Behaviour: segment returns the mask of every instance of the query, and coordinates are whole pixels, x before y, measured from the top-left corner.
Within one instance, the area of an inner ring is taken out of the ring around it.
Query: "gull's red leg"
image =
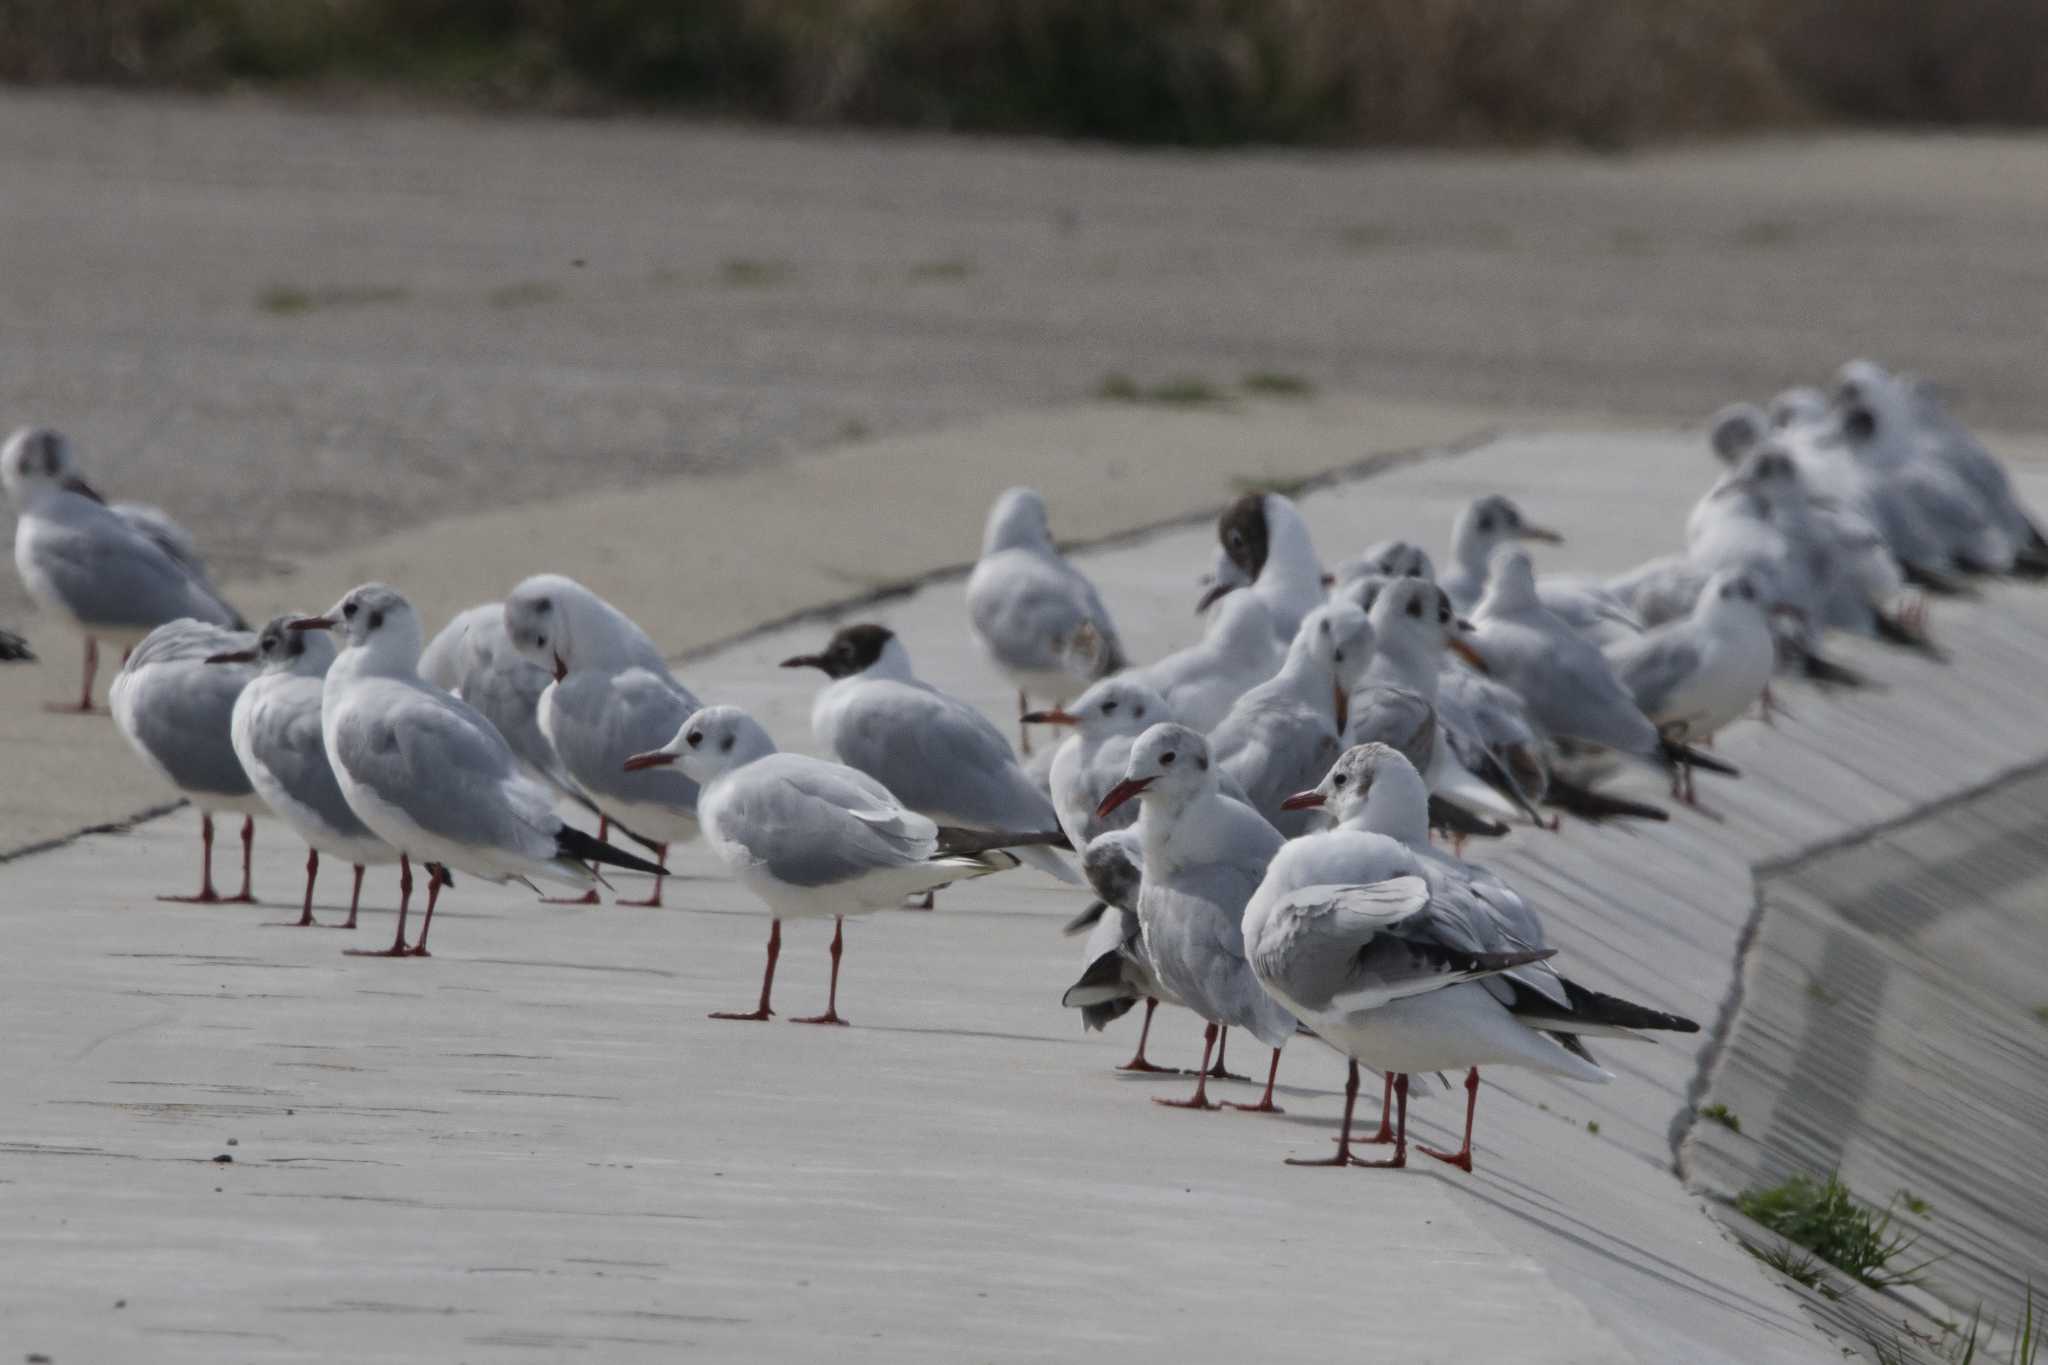
[[[402,853],[400,886],[401,894],[400,912],[393,946],[384,950],[372,950],[356,949],[344,950],[346,955],[389,957],[407,957],[410,951],[405,942],[406,923],[412,886],[409,858]]]
[[[441,864],[431,863],[426,865],[429,872],[428,901],[419,937],[410,954],[419,957],[430,956],[426,947],[427,939],[439,891],[448,880]]]
[[[45,704],[44,709],[49,712],[63,714],[93,714],[97,712],[92,701],[98,654],[96,639],[88,635],[84,641],[83,674],[80,697],[76,704],[51,702]]]
[[[831,961],[829,994],[827,1011],[820,1015],[792,1019],[796,1023],[844,1025],[848,1022],[836,1014],[836,988],[843,948],[843,917],[835,917],[835,933],[829,949]]]
[[[602,903],[597,890],[594,886],[578,897],[544,897],[540,903],[562,905],[594,905]],[[601,813],[599,830],[597,836],[600,842],[606,841],[608,834],[608,817]]]
[[[1154,1096],[1154,1102],[1167,1107],[1206,1110],[1212,1110],[1222,1107],[1207,1100],[1205,1086],[1210,1074],[1209,1063],[1211,1054],[1217,1048],[1221,1031],[1216,1023],[1210,1022],[1205,1027],[1205,1042],[1201,1068],[1197,1073],[1198,1079],[1195,1093],[1187,1100],[1175,1100]]]
[[[1227,1026],[1219,1026],[1215,1059],[1213,1067],[1207,1067],[1206,1074],[1211,1078],[1222,1080],[1233,1080],[1242,1081],[1249,1077],[1229,1072],[1225,1063],[1225,1050],[1227,1046]]]
[[[663,908],[662,894],[665,880],[665,876],[657,875],[652,892],[645,900],[616,900],[615,904],[622,907],[645,908]],[[669,846],[666,842],[657,845],[657,861],[665,871],[666,859]]]
[[[348,919],[342,928],[352,930],[357,927],[357,920],[360,892],[365,870],[363,865],[357,863],[354,867],[354,878]]]
[[[1355,1060],[1350,1060],[1348,1067],[1343,1120],[1338,1140],[1338,1151],[1333,1157],[1321,1159],[1287,1158],[1286,1164],[1301,1166],[1341,1166],[1356,1164],[1357,1160],[1350,1152],[1352,1119],[1360,1084],[1359,1066]]]
[[[1263,1094],[1259,1102],[1249,1105],[1230,1103],[1227,1107],[1237,1108],[1243,1111],[1279,1114],[1286,1112],[1273,1103],[1273,1095],[1282,1048],[1275,1047],[1273,1051],[1268,1077]]]
[[[1409,1082],[1407,1073],[1398,1073],[1392,1081],[1395,1103],[1395,1115],[1394,1153],[1391,1158],[1380,1161],[1366,1161],[1353,1158],[1353,1165],[1395,1169],[1404,1168],[1406,1163],[1406,1110]]]
[[[1440,1152],[1418,1143],[1418,1151],[1457,1167],[1468,1173],[1472,1170],[1471,1143],[1476,1102],[1480,1084],[1479,1069],[1475,1066],[1469,1070],[1465,1085],[1468,1092],[1468,1101],[1463,1144],[1457,1153]]]
[[[245,815],[244,825],[241,833],[242,853],[242,879],[240,891],[235,896],[224,899],[229,903],[255,903],[251,887],[251,871],[253,840],[253,817]]]
[[[1018,693],[1018,716],[1019,750],[1021,755],[1029,757],[1031,752],[1029,729],[1023,718],[1030,710],[1026,694],[1020,689]]]
[[[1115,1069],[1120,1071],[1179,1074],[1178,1069],[1157,1066],[1146,1059],[1145,1052],[1151,1022],[1159,1003],[1157,998],[1147,998],[1146,1011],[1136,1052],[1131,1060]]]
[[[190,896],[160,895],[157,899],[164,902],[181,903],[217,903],[220,899],[211,880],[211,860],[214,838],[214,827],[210,812],[202,811],[202,883],[199,893]]]
[[[307,877],[301,919],[295,923],[294,927],[310,927],[316,924],[312,913],[314,889],[318,870],[319,862],[317,850],[309,847],[306,867]]]
[[[780,919],[773,919],[771,923],[771,932],[767,943],[766,962],[759,1004],[756,1010],[751,1012],[713,1012],[707,1016],[714,1019],[761,1021],[770,1018],[773,1012],[770,1006],[772,983],[780,948]]]

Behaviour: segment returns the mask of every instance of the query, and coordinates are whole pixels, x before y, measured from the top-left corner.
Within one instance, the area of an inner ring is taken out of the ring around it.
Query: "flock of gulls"
[[[995,501],[965,597],[972,633],[1018,694],[1017,741],[972,706],[919,679],[906,643],[880,624],[852,624],[783,666],[823,673],[810,720],[820,757],[783,752],[745,709],[700,703],[629,616],[577,581],[544,573],[459,616],[430,641],[407,598],[382,583],[354,587],[322,614],[285,614],[252,631],[215,589],[188,535],[155,508],[104,502],[52,430],[17,430],[0,453],[0,474],[18,512],[16,566],[31,597],[84,638],[84,684],[72,711],[91,712],[99,643],[126,652],[107,706],[134,752],[201,812],[202,881],[193,901],[247,900],[254,817],[280,819],[307,847],[304,926],[322,853],[353,866],[352,928],[366,866],[399,866],[397,936],[378,956],[424,957],[436,899],[457,878],[558,884],[594,903],[604,867],[650,875],[655,906],[670,845],[700,836],[771,917],[758,1004],[712,1018],[769,1020],[782,919],[833,919],[830,995],[809,1024],[835,1024],[845,916],[928,905],[944,887],[1028,865],[1095,894],[1067,930],[1087,937],[1082,973],[1063,998],[1094,1029],[1145,1005],[1133,1070],[1156,1070],[1144,1050],[1160,1002],[1204,1021],[1203,1063],[1183,1107],[1205,1109],[1233,1029],[1272,1051],[1259,1110],[1271,1111],[1281,1050],[1305,1033],[1349,1059],[1343,1133],[1326,1165],[1404,1165],[1409,1076],[1466,1073],[1464,1144],[1433,1155],[1469,1170],[1480,1067],[1514,1065],[1588,1082],[1608,1079],[1587,1042],[1698,1029],[1692,1021],[1593,989],[1563,973],[1536,911],[1498,876],[1462,857],[1468,841],[1578,821],[1667,821],[1669,809],[1604,789],[1631,766],[1663,774],[1677,804],[1697,804],[1695,775],[1740,776],[1710,751],[1718,730],[1769,705],[1776,676],[1853,689],[1862,680],[1822,652],[1832,629],[1938,657],[1922,604],[1985,575],[2048,576],[2048,547],[1998,461],[1946,412],[1930,384],[1855,361],[1834,382],[1717,413],[1707,443],[1724,468],[1687,518],[1681,550],[1609,580],[1537,571],[1531,548],[1562,539],[1498,495],[1465,507],[1441,563],[1419,544],[1387,541],[1341,563],[1323,559],[1287,496],[1250,493],[1223,512],[1197,640],[1166,658],[1132,661],[1096,588],[1056,548],[1039,494],[1014,488]],[[223,898],[211,878],[215,815],[243,815],[240,892]],[[1353,1135],[1361,1066],[1384,1077],[1379,1132]],[[417,940],[407,939],[414,863],[428,878]]]

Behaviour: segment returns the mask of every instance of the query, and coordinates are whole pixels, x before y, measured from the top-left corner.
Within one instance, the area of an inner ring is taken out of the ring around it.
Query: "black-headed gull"
[[[1018,691],[1019,749],[1031,753],[1026,717],[1033,695],[1059,704],[1093,681],[1123,669],[1127,664],[1114,624],[1093,583],[1062,556],[1050,532],[1044,499],[1034,489],[1019,487],[1001,493],[988,514],[980,557],[966,583],[966,598],[973,634],[985,653]]]
[[[1552,741],[1586,744],[1632,757],[1672,777],[1682,763],[1735,777],[1735,768],[1661,735],[1615,676],[1599,648],[1542,605],[1536,593],[1529,553],[1517,545],[1498,550],[1487,593],[1473,616],[1474,630],[1464,638],[1481,669],[1522,696],[1531,718]]]
[[[1324,806],[1338,819],[1335,829],[1293,841],[1277,855],[1244,913],[1245,945],[1258,980],[1330,1045],[1387,1075],[1397,1110],[1391,1134],[1395,1155],[1387,1162],[1361,1162],[1349,1152],[1350,1117],[1356,1090],[1355,1070],[1347,1087],[1345,1126],[1335,1159],[1296,1164],[1403,1165],[1407,1073],[1467,1070],[1465,1140],[1457,1152],[1422,1151],[1469,1171],[1480,1067],[1507,1063],[1590,1083],[1611,1079],[1579,1041],[1583,1036],[1638,1037],[1645,1030],[1697,1031],[1694,1022],[1586,989],[1559,976],[1545,964],[1552,955],[1535,914],[1492,873],[1434,852],[1427,843],[1427,788],[1408,760],[1384,745],[1364,745],[1347,752],[1318,787],[1291,799],[1301,806]]]
[[[1124,775],[1130,747],[1143,730],[1174,716],[1164,699],[1130,674],[1095,682],[1069,706],[1028,714],[1029,723],[1070,727],[1073,732],[1055,749],[1048,776],[1050,793],[1060,825],[1076,850],[1084,850],[1097,835],[1133,824],[1138,811],[1126,806],[1103,818],[1096,813],[1101,800]]]
[[[759,1004],[754,1011],[713,1013],[717,1019],[765,1020],[771,1016],[771,989],[780,948],[780,922],[786,918],[832,918],[836,926],[831,946],[831,987],[825,1012],[793,1022],[843,1025],[836,1009],[836,987],[843,947],[843,917],[889,908],[948,883],[1014,868],[1018,857],[995,847],[948,853],[939,825],[903,804],[875,778],[844,764],[779,751],[760,724],[736,706],[703,707],[665,745],[627,760],[623,766],[637,772],[674,765],[701,785],[697,814],[708,843],[737,881],[764,903],[772,917]]]
[[[1260,599],[1268,609],[1277,646],[1284,648],[1293,638],[1303,617],[1323,600],[1329,584],[1315,552],[1306,523],[1292,500],[1277,493],[1246,493],[1224,510],[1218,520],[1219,557],[1212,581],[1197,605],[1200,612],[1219,597],[1239,589]]]
[[[321,721],[324,677],[336,654],[329,634],[289,629],[304,614],[294,612],[270,620],[258,633],[252,648],[213,654],[208,664],[256,664],[259,671],[242,689],[233,706],[230,731],[233,750],[263,803],[308,844],[307,875],[300,927],[313,926],[313,895],[321,851],[353,865],[354,876],[348,920],[342,928],[355,929],[365,867],[396,862],[399,852],[375,835],[349,807],[325,750]]]
[[[1202,1069],[1194,1094],[1185,1101],[1156,1100],[1174,1107],[1214,1109],[1206,1096],[1207,1070],[1223,1029],[1242,1027],[1274,1050],[1264,1095],[1252,1111],[1275,1112],[1272,1096],[1280,1052],[1295,1030],[1295,1021],[1255,980],[1246,961],[1240,923],[1246,903],[1284,839],[1263,816],[1221,792],[1206,740],[1187,726],[1167,723],[1144,732],[1133,747],[1124,778],[1101,803],[1104,815],[1133,798],[1142,803],[1136,828],[1144,858],[1138,910],[1146,955],[1161,985],[1207,1022]]]
[[[537,699],[537,721],[565,771],[605,816],[655,842],[657,860],[665,866],[669,845],[696,837],[698,784],[674,770],[625,771],[624,759],[665,744],[702,704],[671,672],[650,638],[625,614],[574,579],[546,573],[523,580],[504,601],[504,622],[508,637],[523,659],[549,668],[552,680]],[[618,903],[659,908],[662,902],[662,877],[646,899]]]
[[[194,552],[190,537],[158,509],[135,504],[109,506],[72,466],[67,440],[44,427],[15,430],[0,450],[0,478],[18,512],[14,546],[16,566],[28,594],[40,607],[84,637],[84,671],[79,703],[51,708],[90,713],[100,639],[127,651],[158,627],[184,618],[242,631],[247,624],[220,596]]]
[[[366,826],[401,853],[402,877],[414,857],[496,883],[537,877],[582,888],[598,880],[587,862],[601,862],[654,875],[660,868],[567,825],[555,812],[553,791],[526,773],[498,731],[475,709],[424,680],[416,672],[423,636],[417,613],[402,594],[374,582],[352,589],[326,615],[294,621],[291,628],[336,630],[341,646],[322,689],[322,730],[325,749],[349,806]],[[430,875],[427,911],[418,943],[408,949],[403,901],[393,945],[381,956],[423,955],[442,878]]]
[[[1207,738],[1217,770],[1235,780],[1250,805],[1286,837],[1305,832],[1310,818],[1281,810],[1281,801],[1319,778],[1342,751],[1351,692],[1363,676],[1374,652],[1374,631],[1364,612],[1349,602],[1329,602],[1306,613],[1278,673],[1243,695]]]
[[[109,707],[118,730],[144,761],[201,811],[202,885],[195,896],[159,896],[162,901],[253,903],[250,875],[254,814],[268,812],[236,755],[231,736],[232,717],[240,692],[257,675],[253,664],[209,665],[211,656],[253,649],[254,635],[194,620],[176,620],[150,631],[131,653],[108,690]],[[215,812],[243,813],[241,890],[233,897],[219,897],[210,878]]]
[[[1024,771],[1004,735],[977,709],[918,680],[902,642],[880,624],[859,624],[838,629],[822,652],[785,659],[782,667],[819,669],[831,680],[818,693],[810,716],[816,742],[839,760],[881,782],[906,807],[942,824],[994,834],[1057,834],[1061,824],[1050,799]],[[1052,847],[1033,845],[1018,848],[1019,858],[1063,880],[1077,885],[1082,879]]]

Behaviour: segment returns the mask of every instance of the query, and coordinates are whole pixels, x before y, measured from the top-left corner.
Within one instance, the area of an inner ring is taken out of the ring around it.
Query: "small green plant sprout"
[[[1880,1290],[1916,1284],[1931,1261],[1907,1268],[1898,1264],[1918,1241],[1917,1235],[1893,1232],[1891,1207],[1877,1211],[1857,1202],[1839,1177],[1831,1173],[1824,1182],[1797,1174],[1775,1185],[1745,1190],[1736,1201],[1741,1212],[1769,1230],[1808,1250],[1872,1288]]]
[[[352,307],[403,301],[409,294],[403,287],[382,285],[306,287],[274,283],[258,292],[255,305],[262,311],[281,316],[293,316],[327,308]]]
[[[1586,1124],[1586,1129],[1589,1134],[1596,1135],[1600,1132],[1600,1123],[1596,1120],[1588,1120]]]
[[[771,287],[785,283],[794,276],[794,268],[788,261],[740,257],[723,260],[719,268],[719,278],[726,286],[742,288],[760,288]]]
[[[1729,1109],[1726,1103],[1716,1103],[1700,1107],[1697,1112],[1699,1117],[1719,1124],[1732,1132],[1741,1134],[1741,1123],[1739,1117]]]
[[[1148,386],[1142,385],[1123,372],[1111,372],[1098,382],[1095,392],[1096,398],[1108,401],[1147,403],[1171,406],[1199,406],[1221,404],[1229,400],[1226,392],[1208,380],[1195,376],[1173,377]]]
[[[1932,1218],[1932,1205],[1927,1199],[1913,1195],[1910,1191],[1900,1190],[1896,1197],[1899,1204],[1909,1213],[1917,1217]]]
[[[1782,1241],[1763,1246],[1743,1238],[1738,1238],[1739,1244],[1750,1254],[1771,1269],[1791,1280],[1832,1300],[1840,1298],[1839,1292],[1828,1281],[1822,1263],[1814,1254]]]

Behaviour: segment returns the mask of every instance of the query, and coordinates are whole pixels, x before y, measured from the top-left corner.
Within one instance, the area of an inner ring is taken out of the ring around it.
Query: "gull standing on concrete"
[[[1273,676],[1284,658],[1285,642],[1276,637],[1273,615],[1261,597],[1247,592],[1235,592],[1222,599],[1211,613],[1201,641],[1128,674],[1163,697],[1176,720],[1204,733],[1219,724],[1241,695]]]
[[[1305,522],[1292,500],[1281,495],[1249,493],[1232,503],[1218,518],[1219,558],[1213,579],[1198,604],[1198,612],[1237,588],[1259,598],[1268,609],[1277,646],[1284,649],[1292,640],[1304,616],[1323,601],[1328,583],[1317,557]]]
[[[418,615],[401,594],[374,582],[352,589],[326,615],[292,622],[294,628],[338,631],[341,650],[328,672],[322,697],[322,732],[326,752],[349,806],[370,830],[401,853],[402,891],[411,859],[464,871],[492,883],[539,878],[584,887],[597,880],[587,862],[596,861],[655,875],[660,868],[575,829],[555,814],[553,791],[524,772],[500,733],[477,710],[426,682],[416,671],[423,641]],[[406,908],[403,900],[394,943],[382,956],[423,956],[442,877],[430,874],[427,911],[416,946],[405,942]]]
[[[1245,913],[1245,942],[1262,984],[1313,1026],[1318,1036],[1353,1059],[1338,1155],[1311,1165],[1404,1165],[1407,1073],[1467,1069],[1465,1139],[1457,1153],[1421,1150],[1469,1172],[1480,1065],[1513,1064],[1592,1083],[1611,1079],[1592,1059],[1580,1036],[1639,1037],[1642,1030],[1698,1031],[1694,1022],[1596,992],[1556,975],[1540,921],[1513,891],[1484,869],[1443,856],[1428,846],[1426,788],[1407,760],[1383,745],[1363,745],[1348,752],[1318,787],[1292,799],[1302,806],[1325,806],[1339,820],[1334,830],[1295,841],[1277,856]],[[1381,1134],[1397,1148],[1389,1162],[1361,1162],[1349,1153],[1350,1112],[1355,1101],[1358,1061],[1386,1073],[1400,1111],[1389,1133],[1384,1113]]]
[[[16,568],[31,599],[84,638],[83,683],[76,706],[49,706],[51,710],[90,712],[100,639],[127,651],[160,625],[184,619],[242,630],[247,624],[214,588],[186,533],[157,509],[135,504],[109,505],[73,470],[66,438],[46,428],[24,428],[13,433],[0,450],[0,478],[18,512],[14,547]]]
[[[650,638],[625,614],[574,580],[546,573],[525,579],[504,602],[504,622],[508,637],[524,659],[549,668],[553,679],[538,699],[538,722],[562,766],[604,815],[654,841],[658,860],[664,867],[670,844],[696,837],[698,784],[676,770],[626,771],[624,760],[670,741],[702,704],[671,672]],[[619,904],[660,908],[663,879],[658,877],[649,898]]]
[[[836,988],[843,948],[843,917],[892,907],[943,885],[1012,868],[1020,861],[967,831],[942,831],[933,821],[909,809],[872,777],[846,765],[778,751],[765,730],[741,709],[722,705],[701,709],[663,747],[628,759],[624,766],[636,772],[675,764],[701,786],[698,813],[707,841],[738,882],[762,901],[773,915],[759,1003],[755,1011],[712,1013],[715,1019],[765,1020],[772,1015],[771,994],[783,918],[832,918],[831,980],[827,1011],[794,1023],[845,1024],[836,1011]],[[949,843],[972,851],[948,852]]]
[[[1963,424],[1949,413],[1937,389],[1921,381],[1908,381],[1913,413],[1921,439],[1920,456],[1948,469],[1973,491],[2016,552],[2014,571],[2035,578],[2048,571],[2048,540],[2043,537],[2036,518],[2019,497],[2004,466]]]
[[[313,926],[313,895],[321,851],[352,864],[354,876],[348,920],[341,928],[355,929],[365,866],[395,863],[398,852],[369,830],[349,806],[324,749],[321,718],[324,677],[337,652],[329,634],[289,629],[304,614],[295,612],[272,619],[259,631],[253,648],[216,653],[207,659],[211,665],[255,663],[260,671],[242,689],[233,707],[230,732],[233,750],[263,803],[307,843],[306,886],[299,928]]]
[[[1124,669],[1127,663],[1113,623],[1094,585],[1062,556],[1050,533],[1044,498],[1033,489],[1018,487],[1005,491],[992,507],[986,523],[981,556],[967,582],[966,597],[973,632],[982,649],[1018,691],[1019,750],[1031,753],[1027,715],[1032,694],[1057,704],[1093,681]]]
[[[1776,647],[1758,589],[1747,574],[1724,571],[1711,576],[1692,614],[1607,650],[1607,660],[1640,709],[1667,739],[1688,743],[1705,741],[1761,700],[1776,664]],[[1685,768],[1683,787],[1673,793],[1691,800],[1690,771]]]
[[[1133,747],[1125,777],[1101,803],[1104,815],[1133,798],[1142,803],[1136,828],[1144,855],[1138,907],[1145,953],[1161,986],[1207,1022],[1202,1068],[1194,1094],[1186,1101],[1154,1100],[1173,1107],[1213,1109],[1205,1090],[1210,1059],[1228,1026],[1244,1027],[1274,1051],[1265,1092],[1253,1111],[1276,1112],[1272,1098],[1280,1051],[1295,1031],[1295,1020],[1258,985],[1248,965],[1240,925],[1246,903],[1284,840],[1271,824],[1249,808],[1222,795],[1205,738],[1185,726],[1168,723],[1148,729]]]
[[[1840,430],[1854,459],[1874,478],[1884,499],[1901,501],[1916,511],[1918,524],[1957,568],[1972,574],[2006,574],[2015,568],[2015,556],[2024,545],[2010,540],[1977,490],[1952,465],[1929,457],[1912,388],[1871,361],[1859,360],[1844,366],[1838,375],[1837,410],[1841,421]]]
[[[1310,816],[1281,811],[1282,800],[1316,781],[1342,751],[1350,694],[1363,675],[1374,651],[1374,631],[1364,612],[1350,602],[1334,602],[1307,612],[1278,674],[1242,696],[1207,739],[1217,770],[1235,780],[1251,806],[1284,836],[1291,837],[1309,829]]]
[[[1542,605],[1536,594],[1533,570],[1526,549],[1503,547],[1497,554],[1487,594],[1474,614],[1474,631],[1466,638],[1479,667],[1523,697],[1531,718],[1552,741],[1573,741],[1623,753],[1674,777],[1683,763],[1734,776],[1736,769],[1676,741],[1665,738],[1635,704],[1597,647]]]
[[[143,759],[201,811],[202,885],[195,896],[159,896],[160,901],[254,903],[250,880],[254,814],[268,813],[236,754],[231,735],[232,719],[240,692],[257,674],[252,664],[209,665],[212,656],[252,650],[255,636],[194,620],[177,620],[154,629],[136,646],[109,688],[109,706],[117,729]],[[211,881],[214,812],[243,813],[241,890],[234,897],[220,898]]]
[[[821,669],[831,680],[816,697],[811,718],[815,741],[843,763],[881,782],[904,806],[939,823],[992,834],[1034,835],[1059,834],[1060,822],[1051,801],[1023,770],[1005,737],[977,709],[916,679],[906,648],[887,628],[874,624],[858,624],[838,630],[821,653],[787,658],[782,667]],[[1053,848],[1040,844],[1018,847],[1016,856],[1064,881],[1077,884],[1082,879]]]

